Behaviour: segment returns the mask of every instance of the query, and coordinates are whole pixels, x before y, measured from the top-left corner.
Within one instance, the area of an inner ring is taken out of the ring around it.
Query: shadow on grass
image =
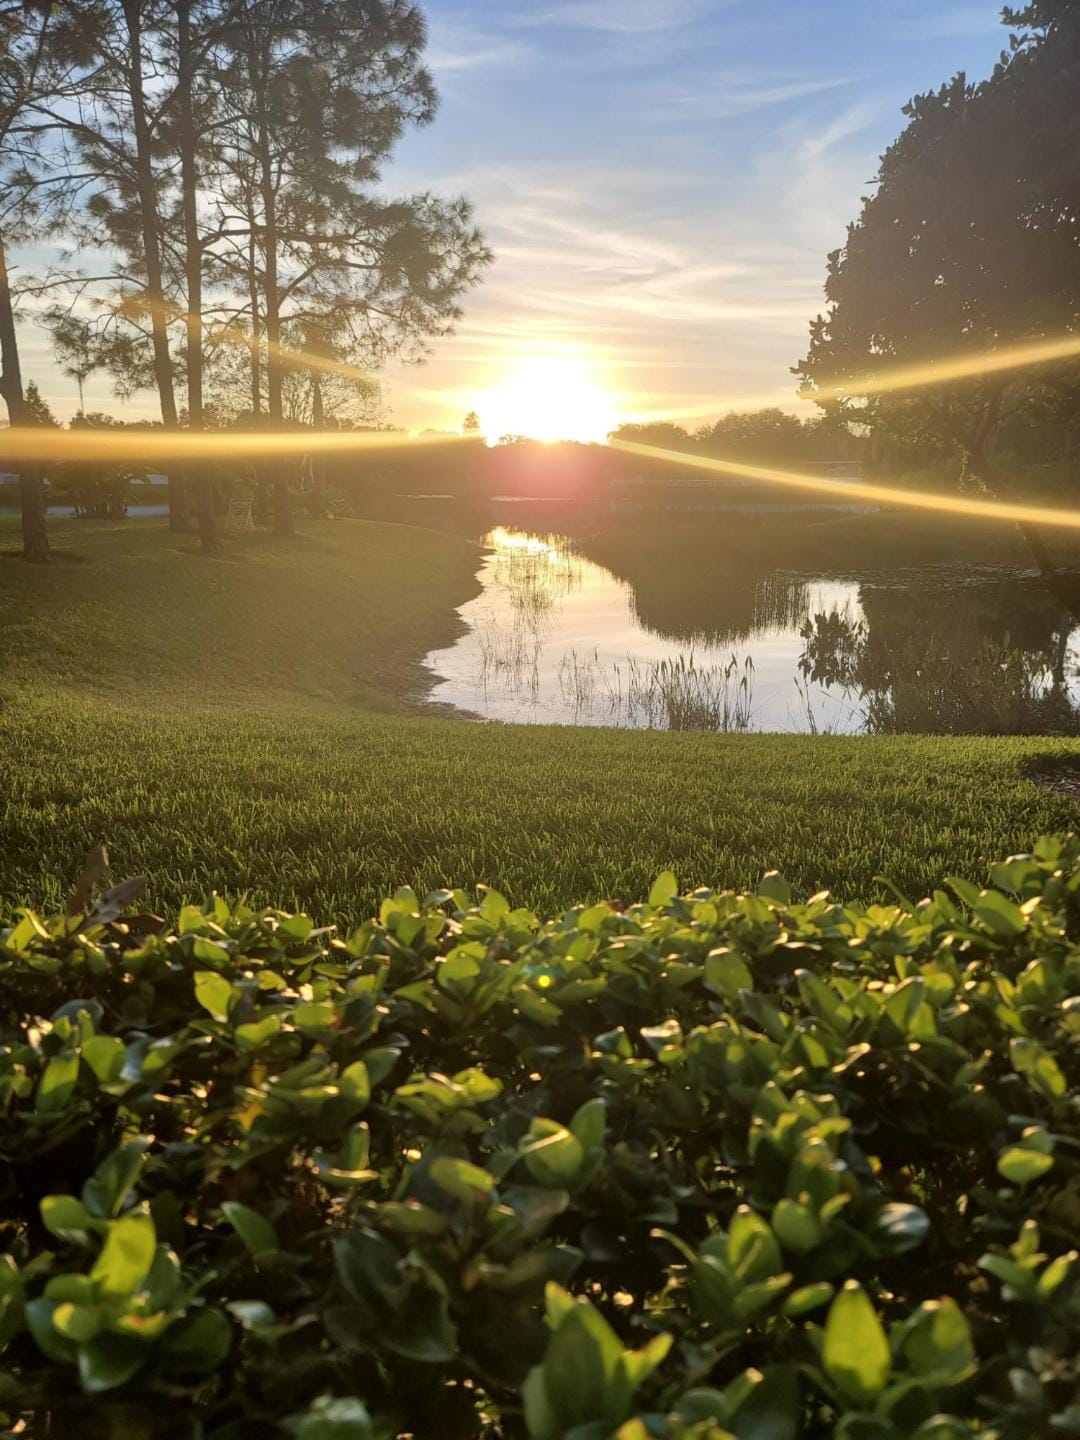
[[[50,554],[50,560],[45,562],[28,560],[21,550],[13,549],[0,550],[0,560],[10,561],[14,560],[23,561],[28,564],[47,564],[51,563],[66,564],[91,564],[90,557],[79,553],[62,549],[53,549]]]
[[[1076,756],[1063,757],[1050,755],[1033,757],[1025,769],[1026,777],[1035,784],[1050,790],[1076,805],[1080,805],[1080,752]]]

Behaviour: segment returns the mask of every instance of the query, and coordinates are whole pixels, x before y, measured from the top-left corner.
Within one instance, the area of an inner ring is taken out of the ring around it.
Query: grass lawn
[[[45,569],[0,560],[0,900],[56,904],[90,845],[107,842],[118,874],[147,873],[154,905],[170,907],[215,888],[307,908],[321,918],[360,919],[393,886],[489,883],[542,910],[600,897],[639,898],[658,871],[671,865],[684,883],[744,885],[775,865],[803,892],[827,886],[846,898],[883,896],[876,875],[920,894],[951,870],[978,879],[991,861],[1073,821],[1069,803],[1025,778],[1032,758],[1080,753],[1075,742],[1043,740],[703,736],[480,725],[408,712],[407,698],[420,696],[420,656],[453,636],[454,609],[475,592],[476,548],[461,540],[410,527],[354,521],[328,522],[290,544],[243,536],[221,562],[205,562],[154,521],[55,527],[67,561]]]

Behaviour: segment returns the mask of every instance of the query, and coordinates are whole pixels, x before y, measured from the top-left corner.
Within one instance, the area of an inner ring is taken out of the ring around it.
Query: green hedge
[[[295,915],[230,908],[220,900],[182,910],[174,930],[147,915],[118,919],[134,887],[104,896],[89,915],[45,921],[26,913],[0,935],[0,1219],[0,1421],[30,1437],[245,1437],[590,1440],[946,1439],[1080,1434],[1080,1267],[1071,1246],[1080,1227],[1080,901],[1080,842],[1070,836],[998,865],[986,892],[956,879],[926,902],[844,908],[824,894],[796,904],[776,874],[751,895],[697,891],[681,898],[669,874],[633,909],[594,905],[543,924],[494,893],[398,894],[348,939]]]

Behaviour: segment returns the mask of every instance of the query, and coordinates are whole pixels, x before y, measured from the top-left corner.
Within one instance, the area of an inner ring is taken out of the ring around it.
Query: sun
[[[593,366],[586,360],[561,355],[517,359],[500,385],[476,397],[476,406],[487,438],[493,442],[506,435],[520,435],[546,442],[565,440],[602,442],[618,422],[614,398],[596,379]]]

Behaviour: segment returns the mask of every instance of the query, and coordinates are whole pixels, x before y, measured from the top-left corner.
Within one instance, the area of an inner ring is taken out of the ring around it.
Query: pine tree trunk
[[[248,272],[247,276],[251,317],[251,342],[250,349],[251,371],[251,406],[254,417],[260,416],[262,405],[260,316],[255,232],[256,222],[253,206],[249,206],[248,219],[250,229],[248,251]]]
[[[256,218],[254,201],[248,192],[247,217],[249,226],[247,278],[251,319],[250,365],[251,407],[257,429],[262,412],[261,327],[257,259]],[[255,485],[254,504],[254,517],[256,524],[263,528],[269,526],[270,514],[266,491],[267,487],[263,463],[260,458],[252,464]]]
[[[123,0],[123,11],[127,25],[129,58],[128,83],[136,157],[136,174],[140,208],[144,254],[147,276],[147,296],[150,312],[154,378],[158,391],[163,423],[168,432],[178,428],[172,357],[169,346],[160,244],[160,222],[157,193],[152,166],[152,141],[146,113],[142,50],[141,0]],[[182,473],[174,473],[174,466],[169,473],[169,524],[171,530],[183,532],[191,529]]]
[[[29,419],[25,404],[13,304],[6,261],[6,247],[0,235],[0,382],[0,391],[6,403],[9,419],[13,426],[25,426]],[[20,495],[22,520],[23,558],[34,563],[46,563],[52,560],[46,525],[46,507],[43,484],[38,463],[32,459],[20,462]]]
[[[193,108],[195,77],[195,65],[191,29],[191,0],[177,0],[178,64],[182,204],[184,220],[187,293],[186,327],[187,357],[188,415],[189,432],[197,435],[204,433],[203,383],[202,246],[198,220],[197,134]],[[189,471],[193,476],[198,515],[198,525],[202,551],[208,555],[220,555],[221,547],[209,468],[206,458],[194,456]]]
[[[322,520],[326,518],[326,459],[324,451],[314,448],[310,457],[312,481],[312,487],[309,509],[312,519]],[[317,436],[322,434],[324,425],[324,408],[320,374],[314,370],[313,377],[312,416],[313,428]]]

